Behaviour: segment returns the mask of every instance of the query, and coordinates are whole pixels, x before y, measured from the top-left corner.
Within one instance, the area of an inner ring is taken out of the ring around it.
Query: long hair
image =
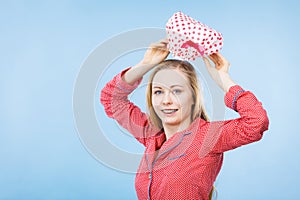
[[[152,86],[154,77],[160,70],[167,69],[177,69],[184,73],[191,87],[193,98],[194,103],[193,101],[191,116],[191,121],[194,121],[197,117],[201,117],[203,119],[207,121],[209,121],[209,119],[205,109],[204,104],[203,94],[200,87],[199,86],[198,80],[196,72],[194,68],[189,62],[173,59],[169,59],[162,62],[157,66],[156,67],[152,73],[149,78],[148,84],[146,92],[147,106],[149,114],[150,119],[153,124],[160,129],[163,129],[163,127],[161,119],[159,118],[154,110],[152,103]]]
[[[215,186],[213,186],[210,192],[209,196],[209,200],[212,200],[213,199],[213,195],[215,192],[216,197],[216,199],[218,194]]]

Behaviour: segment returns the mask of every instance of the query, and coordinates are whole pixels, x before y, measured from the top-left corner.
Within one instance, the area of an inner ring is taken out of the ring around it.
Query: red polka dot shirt
[[[262,105],[250,91],[245,91],[238,85],[232,86],[225,96],[225,104],[230,108],[235,110],[239,113],[240,117],[236,119],[222,121],[208,122],[200,118],[195,119],[190,126],[185,130],[177,133],[166,141],[166,137],[163,131],[159,130],[150,124],[148,116],[139,109],[138,107],[128,100],[128,96],[139,84],[141,80],[133,85],[129,85],[121,78],[125,71],[123,71],[108,82],[101,92],[100,100],[104,107],[106,114],[117,121],[121,126],[125,128],[140,142],[145,146],[145,151],[136,175],[135,184],[138,199],[168,200],[173,199],[199,199],[204,200],[208,199],[211,190],[222,165],[223,157],[224,152],[261,139],[264,131],[268,129],[269,122],[266,111],[263,109]]]

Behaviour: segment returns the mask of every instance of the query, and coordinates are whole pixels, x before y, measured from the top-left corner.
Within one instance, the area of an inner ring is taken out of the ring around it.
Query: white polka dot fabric
[[[209,55],[214,53],[219,52],[223,45],[223,39],[222,34],[213,29],[206,25],[186,15],[181,12],[177,12],[169,19],[166,25],[166,30],[168,42],[168,50],[172,53],[173,57],[179,57],[185,60],[194,60],[198,57]]]

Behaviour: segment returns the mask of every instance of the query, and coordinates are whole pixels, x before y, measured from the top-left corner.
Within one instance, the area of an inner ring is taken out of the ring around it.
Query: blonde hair
[[[204,106],[203,94],[199,85],[196,72],[194,68],[189,62],[173,59],[169,59],[162,62],[156,67],[152,73],[149,78],[148,84],[146,92],[147,106],[149,113],[150,119],[153,124],[160,129],[163,129],[162,122],[160,118],[156,114],[152,105],[152,85],[154,77],[160,70],[167,69],[177,69],[185,74],[186,77],[190,83],[191,88],[193,97],[194,104],[190,106],[193,106],[191,116],[191,121],[194,121],[197,117],[201,117],[203,119],[207,121],[209,121],[209,119]]]
[[[209,196],[209,200],[212,200],[213,198],[213,194],[215,193],[217,199],[217,194],[218,196],[217,191],[215,186],[213,186],[210,192]]]

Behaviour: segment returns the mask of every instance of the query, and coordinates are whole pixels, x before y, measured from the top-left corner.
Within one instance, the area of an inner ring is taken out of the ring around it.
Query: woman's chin
[[[175,119],[169,119],[171,118],[167,119],[164,119],[163,121],[163,125],[166,126],[179,126],[180,125],[180,121],[179,121]]]

